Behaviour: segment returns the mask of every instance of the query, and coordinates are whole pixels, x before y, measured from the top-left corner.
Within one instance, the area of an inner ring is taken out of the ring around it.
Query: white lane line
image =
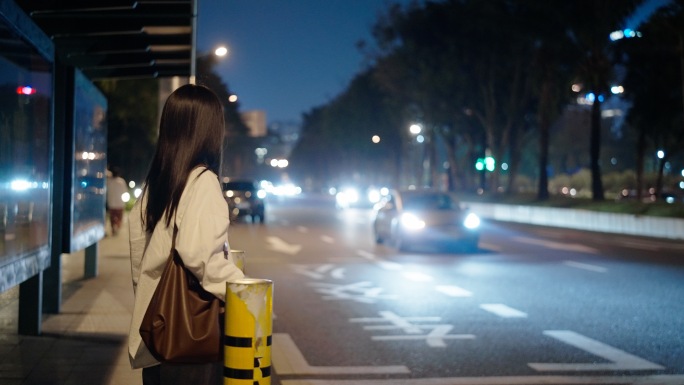
[[[656,244],[650,243],[644,243],[636,241],[624,240],[622,242],[621,240],[621,245],[639,249],[653,251],[657,251],[661,249],[661,246]]]
[[[472,296],[472,292],[456,286],[442,285],[435,287],[435,290],[442,293],[452,297],[468,297]]]
[[[403,379],[387,379],[365,380],[358,379],[348,380],[322,379],[306,379],[282,380],[281,385],[571,385],[680,385],[684,384],[684,375],[650,375],[648,376],[520,376],[472,377],[438,378]]]
[[[311,366],[307,361],[288,333],[273,333],[272,356],[274,369],[280,375],[300,374],[309,375],[333,375],[356,374],[407,374],[411,372],[407,367],[402,365],[396,366]]]
[[[297,226],[297,228],[296,228],[298,232],[303,233],[308,233],[308,228],[304,226]]]
[[[378,257],[374,254],[365,250],[357,250],[357,255],[363,258],[373,262],[383,269],[390,270],[400,270],[404,267],[402,265],[394,262],[386,261]]]
[[[403,265],[394,262],[384,261],[379,261],[378,260],[377,265],[384,269],[389,270],[399,270],[403,269]]]
[[[335,239],[329,236],[324,235],[319,238],[324,242],[329,244],[333,244],[335,243]]]
[[[594,265],[567,260],[568,261],[564,261],[564,264],[568,266],[586,270],[595,272],[604,273],[608,270],[606,268]]]
[[[515,240],[521,243],[536,245],[552,249],[560,250],[573,251],[593,254],[597,254],[599,252],[595,249],[579,244],[573,244],[557,242],[550,241],[533,238],[523,237],[514,237]]]
[[[420,272],[405,272],[404,271],[403,276],[408,279],[415,282],[430,282],[434,280],[435,279],[431,276]]]
[[[549,331],[544,331],[544,334],[570,345],[600,357],[612,363],[586,363],[574,364],[552,363],[528,363],[528,366],[538,371],[605,371],[628,370],[657,370],[666,369],[664,367],[587,337],[569,330],[553,330]]]
[[[523,312],[507,306],[503,304],[481,304],[480,308],[503,318],[523,318],[527,317],[527,314]]]

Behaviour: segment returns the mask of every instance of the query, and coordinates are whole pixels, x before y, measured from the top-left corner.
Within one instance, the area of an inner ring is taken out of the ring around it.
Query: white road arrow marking
[[[269,249],[278,252],[291,255],[296,255],[301,249],[301,245],[297,244],[290,244],[278,237],[272,236],[268,236],[266,239],[269,245],[268,246]]]
[[[607,345],[569,330],[555,330],[550,331],[544,331],[544,334],[585,351],[600,357],[612,363],[582,363],[578,364],[534,363],[527,363],[532,369],[539,371],[616,371],[623,370],[627,371],[632,370],[660,370],[665,368],[661,366]]]

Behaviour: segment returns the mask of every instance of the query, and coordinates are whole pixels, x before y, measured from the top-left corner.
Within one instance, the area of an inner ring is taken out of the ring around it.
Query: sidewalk
[[[83,279],[84,263],[84,252],[62,255],[63,284],[61,314],[43,315],[43,335],[35,337],[17,335],[18,286],[0,294],[0,385],[66,385],[89,384],[118,385],[138,385],[142,383],[140,370],[131,370],[126,349],[127,336],[133,303],[133,293],[131,284],[128,237],[127,231],[122,231],[116,236],[108,236],[99,242],[98,274],[96,278]]]

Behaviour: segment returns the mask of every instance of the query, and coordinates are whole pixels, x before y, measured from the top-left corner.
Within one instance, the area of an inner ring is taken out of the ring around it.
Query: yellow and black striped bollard
[[[227,283],[226,298],[226,309],[224,345],[224,385],[271,385],[271,346],[272,342],[273,284],[271,280],[263,279],[245,278]]]

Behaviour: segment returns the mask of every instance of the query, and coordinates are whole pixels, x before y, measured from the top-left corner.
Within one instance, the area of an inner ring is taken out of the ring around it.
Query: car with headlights
[[[389,190],[386,188],[379,188],[372,186],[365,188],[350,186],[346,186],[334,191],[336,191],[335,196],[336,207],[339,209],[356,208],[371,208],[381,200],[383,196],[387,195]]]
[[[428,246],[446,246],[450,248],[457,246],[463,250],[472,251],[477,250],[479,241],[480,233],[479,229],[481,222],[479,217],[461,204],[453,193],[428,189],[393,191],[376,207],[373,228],[376,243],[386,243],[403,251],[419,245]]]
[[[227,179],[222,184],[223,194],[228,204],[231,221],[244,217],[250,217],[253,223],[257,223],[257,218],[260,223],[265,223],[265,205],[266,191],[262,189],[257,181],[241,179]]]

